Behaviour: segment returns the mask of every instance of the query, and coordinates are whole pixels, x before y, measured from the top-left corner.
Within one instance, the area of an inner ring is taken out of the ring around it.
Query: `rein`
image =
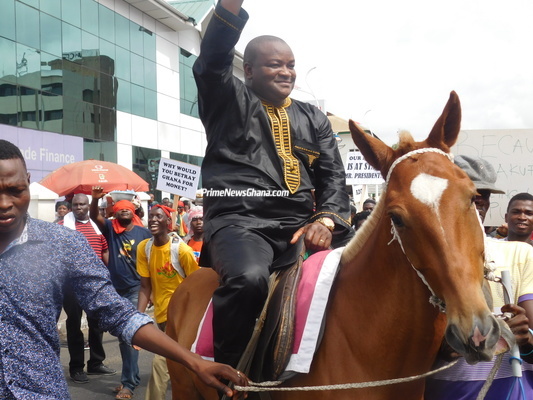
[[[283,381],[268,381],[260,383],[249,381],[249,386],[241,386],[235,385],[234,388],[238,391],[258,392],[277,391],[314,391],[337,390],[357,389],[364,388],[377,387],[414,381],[420,379],[425,378],[432,375],[452,367],[459,361],[454,359],[454,361],[438,369],[419,375],[402,378],[397,378],[393,379],[367,382],[341,384],[298,387],[275,387],[283,383]]]

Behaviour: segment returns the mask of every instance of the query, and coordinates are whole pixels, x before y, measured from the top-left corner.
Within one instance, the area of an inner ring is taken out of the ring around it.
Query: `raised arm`
[[[243,3],[243,0],[221,0],[221,5],[227,10],[235,15],[239,15],[240,10]]]
[[[90,217],[97,225],[100,230],[103,230],[105,226],[105,219],[99,212],[98,205],[99,199],[105,196],[105,194],[102,187],[94,186],[92,190],[91,196],[92,198],[90,206],[90,214],[89,212]]]

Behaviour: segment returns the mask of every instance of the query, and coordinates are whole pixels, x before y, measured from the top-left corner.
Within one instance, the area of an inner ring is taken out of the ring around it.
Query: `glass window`
[[[62,109],[60,110],[55,110],[45,111],[44,114],[44,121],[58,120],[63,118],[63,111]]]
[[[156,61],[156,35],[152,33],[152,32],[148,30],[143,28],[144,36],[143,34],[144,47],[144,51],[143,53],[144,57],[154,62]]]
[[[17,42],[30,46],[34,48],[39,48],[40,45],[39,40],[39,12],[35,9],[18,2],[16,4],[16,32],[17,36],[16,38]]]
[[[144,59],[144,84],[147,89],[153,90],[157,90],[157,82],[156,67],[156,63],[151,61],[147,59]]]
[[[130,53],[129,51],[118,46],[116,46],[115,74],[119,78],[130,81],[131,75]]]
[[[182,49],[181,48],[179,57],[180,63],[180,109],[181,113],[198,118],[198,96],[197,87],[193,76],[192,67],[197,57]]]
[[[100,38],[104,38],[111,42],[115,42],[115,31],[114,12],[103,5],[99,5],[99,34]]]
[[[40,28],[41,50],[61,57],[62,51],[61,26],[61,21],[58,19],[48,15],[44,13],[40,13]]]
[[[1,5],[2,12],[0,12],[0,36],[14,40],[15,40],[15,0],[2,0]]]
[[[153,172],[149,171],[148,166],[148,161],[153,159],[160,160],[161,156],[161,151],[159,150],[140,147],[132,146],[132,151],[133,161],[132,170],[136,173],[147,182],[149,183],[150,187],[149,191],[155,193],[157,184],[157,172]]]
[[[98,130],[95,134],[95,138],[102,140],[111,141],[115,141],[116,123],[116,115],[115,110],[109,109],[104,107],[100,107],[100,112],[98,120]]]
[[[96,36],[82,30],[82,51],[83,65],[87,67],[96,71],[100,71],[99,43],[99,38]]]
[[[36,129],[40,129],[40,111],[38,107],[41,103],[41,99],[40,92],[32,88],[29,88],[22,86],[19,87],[20,92],[19,117],[20,126],[28,128]]]
[[[106,107],[114,109],[117,107],[116,100],[115,90],[116,86],[115,79],[114,77],[100,72],[99,98],[99,104]]]
[[[144,32],[144,28],[135,23],[130,20],[130,39],[131,51],[137,54],[142,56],[144,52],[144,45],[143,40]]]
[[[144,88],[131,84],[131,99],[132,109],[131,113],[140,116],[144,116],[145,112],[145,97]]]
[[[71,24],[77,27],[81,27],[80,19],[81,11],[81,7],[80,0],[62,0],[62,20]],[[43,0],[46,1],[48,0]]]
[[[62,30],[63,31],[62,38],[62,44],[63,48],[62,54],[64,58],[70,61],[81,63],[81,52],[82,48],[81,41],[81,30],[78,28],[66,23],[62,23]]]
[[[109,75],[115,75],[115,45],[105,40],[101,39],[99,40],[100,58],[100,71]]]
[[[131,82],[140,86],[144,86],[144,75],[145,77],[144,68],[144,59],[140,56],[131,52]]]
[[[62,59],[54,55],[43,52],[41,52],[41,90],[43,90],[43,94],[52,93],[60,95],[63,93],[63,72]]]
[[[0,108],[0,124],[4,124],[8,125],[17,126],[18,122],[18,89],[16,85],[0,80],[0,103],[3,105]]]
[[[117,45],[129,50],[130,48],[130,22],[128,19],[117,13],[115,13],[115,21],[116,43]]]
[[[64,60],[63,63],[64,70],[63,71],[63,87],[64,95],[76,100],[77,101],[81,101],[82,97],[82,92],[86,85],[86,81],[83,67],[78,64],[74,63]]]
[[[121,79],[117,79],[117,109],[124,112],[131,113],[131,86],[130,82]]]
[[[25,45],[21,44],[17,44],[17,84],[33,88],[40,89],[41,85],[40,75],[41,63],[40,52]]]
[[[0,37],[0,54],[1,56],[0,61],[2,69],[0,78],[4,81],[10,82],[16,85],[16,79],[18,67],[16,49],[16,45],[13,41]]]
[[[93,0],[81,0],[81,25],[82,29],[91,33],[98,36],[98,3]]]
[[[81,96],[84,101],[99,105],[100,79],[100,72],[93,70],[89,70],[85,68],[82,68],[83,81],[83,85],[81,89]]]
[[[145,117],[148,118],[152,119],[157,120],[157,92],[151,90],[145,89]]]
[[[117,144],[111,141],[109,142],[105,142],[97,141],[89,139],[84,139],[84,159],[92,159],[104,161],[117,162]]]
[[[38,9],[39,7],[39,0],[18,0],[29,5],[30,6]]]
[[[63,133],[75,136],[87,137],[88,128],[85,125],[89,126],[93,110],[93,106],[82,102],[80,98],[78,102],[76,99],[64,96],[63,129]]]
[[[42,0],[40,6],[40,10],[53,16],[60,19],[61,17],[61,0]]]

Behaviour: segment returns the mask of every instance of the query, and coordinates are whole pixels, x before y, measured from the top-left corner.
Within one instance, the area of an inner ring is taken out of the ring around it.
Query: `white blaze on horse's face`
[[[438,211],[442,195],[448,184],[448,180],[423,173],[422,173],[412,180],[410,189],[413,196],[418,200],[434,209],[438,216]]]

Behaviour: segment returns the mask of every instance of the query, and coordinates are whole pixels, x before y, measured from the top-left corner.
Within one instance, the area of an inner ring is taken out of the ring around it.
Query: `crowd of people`
[[[290,266],[298,256],[293,245],[302,239],[308,250],[317,251],[345,245],[373,211],[377,199],[367,199],[358,213],[346,190],[342,161],[327,117],[314,106],[289,98],[296,79],[294,56],[290,47],[280,38],[265,35],[251,40],[244,53],[244,83],[232,75],[234,48],[249,17],[241,7],[243,0],[220,0],[204,37],[199,58],[192,68],[197,82],[200,117],[206,131],[208,145],[202,168],[203,186],[213,190],[236,189],[287,190],[288,196],[256,197],[205,197],[205,208],[186,199],[163,198],[159,204],[152,193],[145,209],[136,199],[104,204],[106,194],[101,186],[93,187],[90,201],[86,194],[73,193],[70,201],[56,203],[56,223],[46,223],[28,216],[30,178],[21,151],[10,142],[0,140],[0,295],[2,330],[0,337],[0,399],[69,399],[68,389],[58,360],[59,342],[55,328],[62,306],[66,311],[70,378],[79,385],[88,382],[88,375],[113,375],[117,372],[106,365],[101,336],[105,330],[118,337],[122,363],[121,377],[115,389],[117,399],[132,399],[139,382],[138,347],[155,352],[146,400],[164,399],[169,380],[166,358],[182,363],[224,396],[232,397],[236,393],[226,385],[230,381],[243,387],[248,381],[236,368],[267,295],[271,269]],[[525,192],[510,198],[504,225],[496,230],[503,240],[486,240],[487,253],[502,267],[511,268],[515,290],[514,304],[505,304],[500,288],[492,287],[495,305],[511,315],[507,322],[514,334],[520,350],[524,377],[521,383],[531,398],[533,387],[533,253],[531,237],[533,229],[533,197]],[[213,268],[220,276],[220,286],[213,295],[213,326],[215,362],[204,361],[164,335],[169,301],[176,288],[201,266]],[[428,380],[426,399],[471,399],[485,379],[478,366],[461,364]],[[457,156],[456,163],[470,176],[478,191],[475,203],[482,221],[490,205],[490,194],[503,192],[495,186],[496,172],[486,160]],[[500,399],[511,388],[517,396],[511,375],[502,371],[486,399]],[[87,313],[90,355],[85,369],[84,338],[80,328],[83,309]],[[155,322],[144,313],[152,304]]]
[[[173,293],[182,281],[197,269],[203,241],[203,206],[192,205],[188,198],[178,201],[174,210],[169,199],[159,204],[152,193],[146,207],[149,211],[147,221],[141,220],[144,213],[139,211],[144,208],[136,196],[129,200],[120,200],[112,205],[112,213],[102,213],[102,201],[106,195],[101,187],[94,187],[91,194],[91,202],[86,194],[74,194],[69,201],[58,201],[56,208],[57,218],[54,222],[80,232],[84,235],[94,251],[109,270],[112,283],[118,294],[130,302],[142,313],[153,304],[155,323],[161,331],[165,331],[168,304]],[[67,345],[70,357],[69,374],[73,381],[80,384],[89,382],[88,375],[115,375],[116,371],[104,365],[103,331],[99,329],[97,320],[87,316],[88,338],[86,343],[81,329],[82,309],[69,283],[66,282],[63,307],[67,316],[66,323]],[[138,350],[121,339],[119,344],[122,361],[122,370],[120,382],[115,389],[117,399],[127,399],[133,397],[135,389],[140,383],[138,363]],[[146,399],[165,399],[169,381],[165,357],[154,355],[152,374],[147,386]],[[89,347],[89,357],[85,373],[84,348]]]

